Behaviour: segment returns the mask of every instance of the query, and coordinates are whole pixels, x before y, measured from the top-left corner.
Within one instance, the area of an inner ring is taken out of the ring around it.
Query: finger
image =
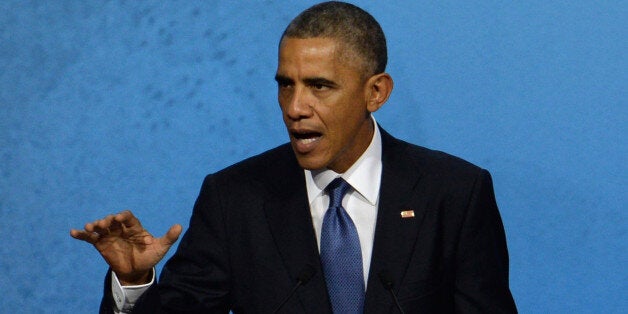
[[[169,229],[163,237],[159,239],[162,244],[169,246],[173,245],[176,242],[182,231],[182,226],[178,224],[175,224]]]
[[[109,228],[114,220],[115,215],[108,215],[102,219],[97,221],[95,225],[100,228],[105,229]]]
[[[84,229],[89,232],[95,232],[97,228],[98,229],[106,229],[106,227],[103,227],[104,221],[104,219],[99,219],[101,220],[96,220],[92,222],[88,223],[84,226]]]
[[[73,238],[87,242],[91,244],[93,244],[97,241],[99,237],[98,234],[72,229],[70,232],[70,234]]]
[[[92,223],[92,230],[85,229],[88,231],[93,231],[98,233],[102,235],[106,235],[110,233],[114,216],[113,215],[109,215],[104,218],[100,220],[98,220]]]
[[[95,222],[87,223],[85,224],[84,229],[85,231],[90,232],[94,232],[94,228],[95,224],[97,221],[93,221]]]
[[[135,217],[131,211],[127,210],[125,210],[115,215],[115,220],[123,225],[127,228],[136,227],[140,227],[141,229],[141,224],[139,220]]]
[[[70,234],[73,238],[77,239],[82,240],[82,233],[84,233],[84,231],[76,230],[77,229],[72,229],[70,230]]]

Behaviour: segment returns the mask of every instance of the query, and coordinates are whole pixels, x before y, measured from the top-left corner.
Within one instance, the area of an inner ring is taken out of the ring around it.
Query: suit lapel
[[[289,273],[293,283],[296,283],[296,279],[307,265],[311,266],[317,271],[306,285],[299,287],[297,295],[307,313],[327,313],[329,306],[328,296],[320,263],[319,255],[308,203],[303,170],[293,160],[294,166],[288,167],[289,171],[277,175],[278,179],[273,182],[272,194],[270,198],[265,204],[265,212],[270,229],[284,264]]]
[[[417,238],[419,228],[425,213],[423,208],[408,208],[416,186],[420,180],[420,169],[417,169],[417,163],[408,161],[404,153],[407,144],[397,140],[384,131],[380,129],[382,136],[382,174],[379,205],[374,242],[365,303],[365,312],[372,313],[386,313],[393,305],[391,297],[380,280],[380,273],[385,272],[387,276],[393,283],[394,289],[397,291],[413,252]],[[414,210],[414,217],[402,218],[400,212]]]
[[[379,206],[365,304],[365,313],[384,313],[389,311],[394,305],[390,295],[381,282],[379,274],[385,271],[397,292],[403,278],[417,241],[417,236],[425,214],[425,208],[410,208],[409,204],[425,204],[415,198],[423,198],[416,190],[420,190],[421,170],[417,162],[411,161],[403,154],[408,144],[396,139],[380,128],[382,139],[382,176]],[[270,229],[284,264],[294,283],[305,265],[311,265],[317,271],[310,281],[298,289],[297,294],[306,313],[331,313],[330,307],[308,203],[304,175],[295,158],[291,154],[290,166],[280,167],[285,173],[276,174],[278,179],[271,183],[269,189],[271,196],[265,204],[265,212]],[[414,210],[414,218],[402,218],[400,213],[407,210]]]

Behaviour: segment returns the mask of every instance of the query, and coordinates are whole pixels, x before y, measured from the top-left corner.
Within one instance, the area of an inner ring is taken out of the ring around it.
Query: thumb
[[[160,240],[161,243],[165,245],[170,246],[174,244],[177,240],[182,231],[182,226],[178,224],[176,224],[172,226]]]

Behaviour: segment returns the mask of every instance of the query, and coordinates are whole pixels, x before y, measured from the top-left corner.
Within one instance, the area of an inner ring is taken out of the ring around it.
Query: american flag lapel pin
[[[400,212],[401,218],[414,218],[415,216],[414,210],[405,210]]]

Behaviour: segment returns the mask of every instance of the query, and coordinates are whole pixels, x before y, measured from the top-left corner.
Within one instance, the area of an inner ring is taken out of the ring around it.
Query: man
[[[181,234],[182,226],[174,225],[163,238],[153,238],[129,211],[86,224],[84,231],[72,230],[71,235],[94,245],[111,267],[106,283],[101,312],[202,313],[326,313],[510,313],[517,312],[508,285],[508,258],[504,233],[488,172],[455,157],[409,144],[396,139],[379,127],[371,115],[386,102],[393,88],[392,78],[385,71],[387,55],[384,35],[378,23],[365,11],[346,3],[328,2],[314,6],[297,16],[286,29],[280,41],[277,74],[278,98],[291,142],[206,177],[194,208],[189,228],[174,255],[165,266],[158,284],[154,277],[154,267]]]

